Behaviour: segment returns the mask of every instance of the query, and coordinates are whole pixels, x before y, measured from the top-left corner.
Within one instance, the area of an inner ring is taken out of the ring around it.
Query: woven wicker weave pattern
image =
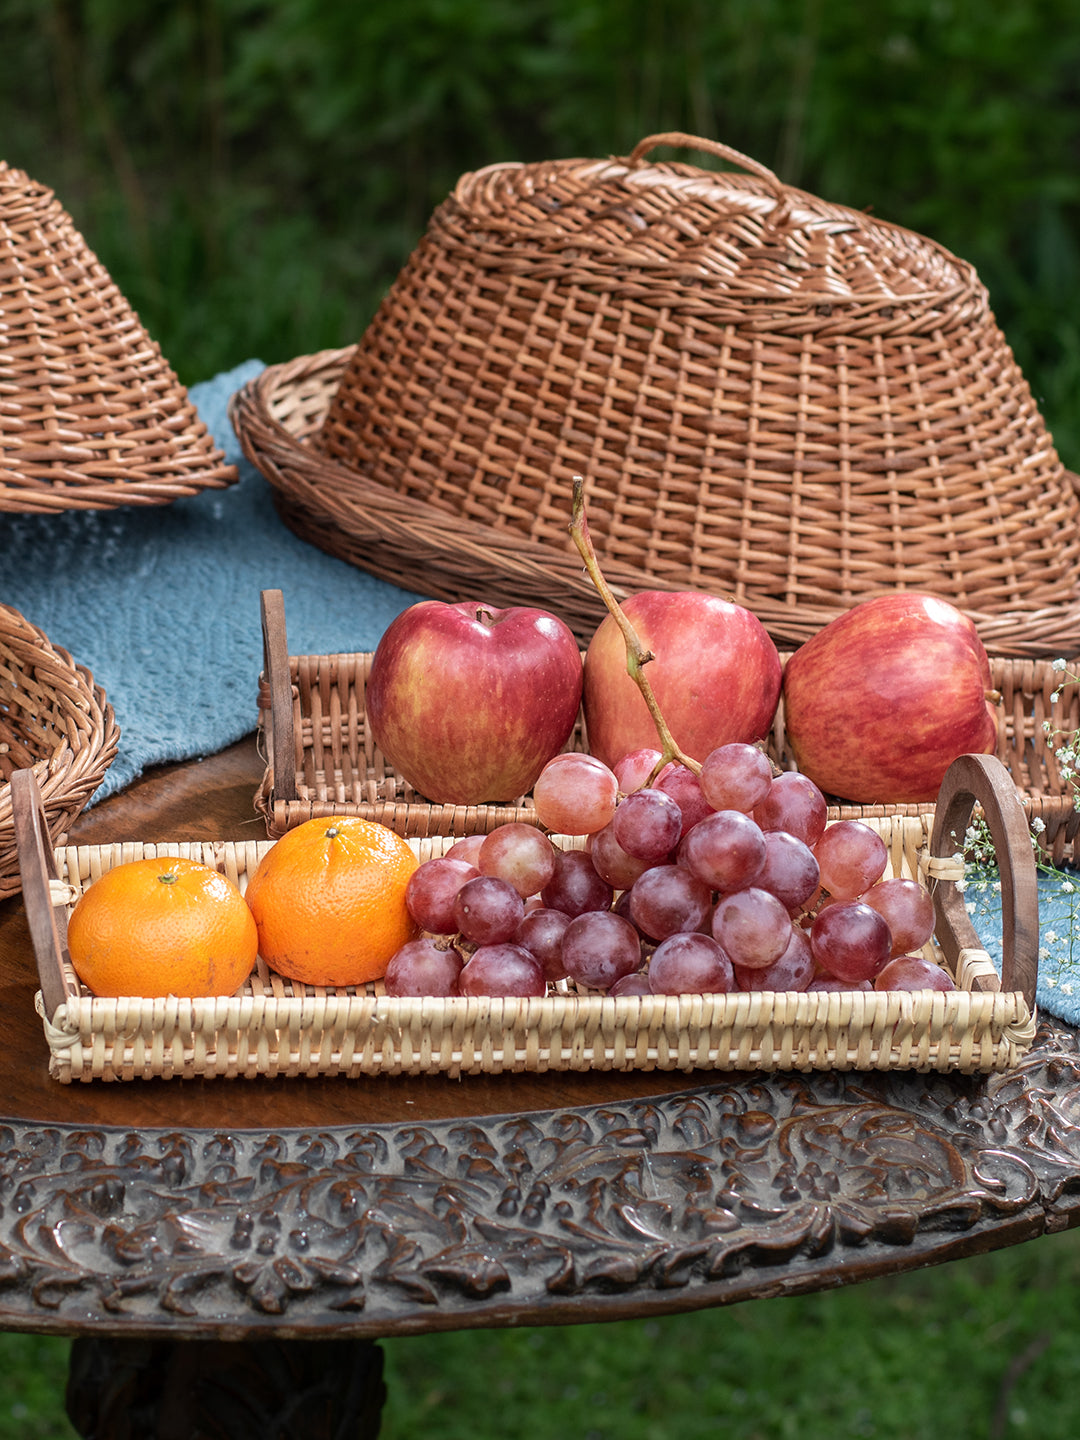
[[[800,644],[837,612],[877,591],[915,587],[942,595],[974,616],[993,651],[1051,656],[1080,648],[1080,492],[1061,462],[973,269],[928,239],[764,178],[714,172],[630,159],[498,166],[464,177],[441,207],[342,371],[306,452],[279,463],[249,407],[237,408],[244,447],[276,486],[282,515],[306,538],[400,584],[409,552],[422,551],[412,574],[442,598],[458,598],[484,580],[497,603],[533,568],[546,573],[547,594],[521,596],[556,607],[576,564],[566,535],[572,475],[587,477],[592,535],[617,585],[706,588],[748,605],[782,645]],[[570,603],[590,609],[586,591]]]
[[[51,191],[0,161],[0,510],[35,513],[165,503],[208,487],[219,488],[236,480],[236,467],[226,464],[173,371]]]
[[[979,1072],[1008,1069],[1030,1048],[1035,1028],[1025,999],[1018,992],[755,994],[613,998],[570,987],[541,999],[387,999],[378,985],[327,991],[285,982],[261,967],[236,997],[189,1000],[91,997],[67,967],[69,999],[45,1024],[53,1076],[61,1081],[107,1079],[405,1074],[492,1074],[528,1070],[733,1070],[902,1069]],[[103,847],[65,847],[56,858],[68,904],[110,866],[145,854],[178,853],[215,866],[243,889],[269,842],[216,842],[146,846],[134,842]],[[889,873],[926,878],[929,819],[892,818],[875,822],[889,849]],[[420,860],[445,851],[447,838],[412,841]]]
[[[527,796],[505,805],[452,806],[432,804],[396,772],[374,744],[366,720],[365,693],[371,653],[322,656],[290,656],[288,662],[293,701],[292,730],[295,764],[295,795],[282,794],[269,763],[254,802],[274,839],[305,820],[354,814],[389,825],[403,835],[422,836],[485,832],[510,821],[536,822],[535,809]],[[991,678],[1002,699],[998,755],[1016,785],[1028,817],[1041,825],[1040,844],[1044,856],[1056,864],[1080,862],[1080,821],[1071,784],[1063,778],[1054,752],[1080,729],[1080,688],[1053,669],[1051,662],[992,657]],[[917,818],[928,809],[925,805],[854,805],[833,803],[829,818],[879,819],[895,815]],[[767,742],[770,756],[785,769],[795,765],[786,737],[782,701]],[[268,756],[273,754],[273,712],[266,675],[259,683],[258,710]],[[584,748],[587,740],[579,723],[567,748]]]
[[[33,767],[40,788],[48,829],[54,842],[58,844],[100,783],[117,750],[119,732],[111,707],[87,670],[75,663],[67,652],[51,645],[46,636],[11,607],[0,604],[0,900],[15,893],[21,888],[9,780],[14,769]]]

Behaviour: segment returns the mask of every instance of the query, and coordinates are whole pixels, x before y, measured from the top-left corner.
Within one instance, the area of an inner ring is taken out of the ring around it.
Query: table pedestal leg
[[[182,1341],[173,1342],[79,1338],[72,1343],[66,1401],[67,1416],[83,1440],[375,1440],[386,1390],[382,1378],[382,1353],[376,1343],[362,1340]]]

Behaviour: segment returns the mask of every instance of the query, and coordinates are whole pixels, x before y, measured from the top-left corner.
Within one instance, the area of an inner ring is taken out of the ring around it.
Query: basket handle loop
[[[629,156],[627,163],[632,166],[640,164],[649,150],[661,145],[699,150],[725,160],[752,173],[779,190],[784,188],[783,182],[772,170],[740,151],[721,142],[694,136],[683,132],[665,132],[648,136],[638,142]]]
[[[1002,945],[1002,989],[1022,992],[1029,1008],[1034,1009],[1038,961],[1039,921],[1037,873],[1029,825],[1009,770],[993,755],[967,754],[959,757],[948,767],[938,794],[930,846],[932,855],[941,858],[962,850],[975,803],[981,806],[995,847],[1001,883]],[[961,949],[984,949],[966,911],[963,894],[952,880],[939,879],[934,894],[938,920],[938,939],[947,960],[954,967]],[[982,982],[975,980],[975,988],[995,988],[996,976]]]
[[[281,589],[262,590],[260,597],[265,677],[270,691],[273,792],[277,800],[286,802],[296,800],[296,763],[293,702],[283,596]]]
[[[65,977],[64,962],[67,958],[66,935],[66,911],[53,905],[49,884],[59,880],[37,779],[31,767],[12,771],[10,783],[13,822],[24,905],[37,967],[45,1014],[50,1021],[73,994]]]

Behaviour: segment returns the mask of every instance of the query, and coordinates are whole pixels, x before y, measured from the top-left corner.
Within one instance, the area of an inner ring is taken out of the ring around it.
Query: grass
[[[557,1435],[579,1440],[841,1440],[845,1437],[914,1440],[936,1433],[954,1440],[1073,1440],[1080,1366],[1080,1239],[1079,1231],[1041,1238],[1034,1243],[835,1291],[651,1319],[579,1326],[472,1331],[382,1341],[389,1397],[383,1413],[383,1440],[549,1440]],[[61,1339],[0,1334],[0,1440],[70,1440],[74,1433],[62,1409],[68,1343]]]

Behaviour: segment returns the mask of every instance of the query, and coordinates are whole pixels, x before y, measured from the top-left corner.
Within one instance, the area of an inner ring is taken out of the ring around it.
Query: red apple
[[[712,749],[732,741],[755,741],[767,735],[777,706],[782,674],[778,651],[759,620],[744,608],[704,592],[643,591],[631,596],[621,605],[644,647],[655,655],[645,672],[664,718],[681,749],[701,762]],[[593,635],[585,657],[584,708],[589,751],[612,767],[625,755],[657,744],[657,731],[639,689],[628,674],[625,640],[613,617],[607,615]]]
[[[478,602],[421,601],[398,615],[379,641],[372,660],[366,691],[367,716],[373,739],[391,765],[425,798],[439,804],[474,804],[509,801],[528,793],[544,765],[566,745],[579,711],[582,686],[582,662],[578,643],[566,623],[544,610],[528,607],[494,608]]]
[[[971,620],[947,602],[924,593],[898,592],[864,601],[827,625],[787,659],[783,685],[785,729],[798,768],[826,793],[856,803],[911,803],[935,800],[947,766],[962,753],[994,753],[997,743],[998,719],[987,654]]]

